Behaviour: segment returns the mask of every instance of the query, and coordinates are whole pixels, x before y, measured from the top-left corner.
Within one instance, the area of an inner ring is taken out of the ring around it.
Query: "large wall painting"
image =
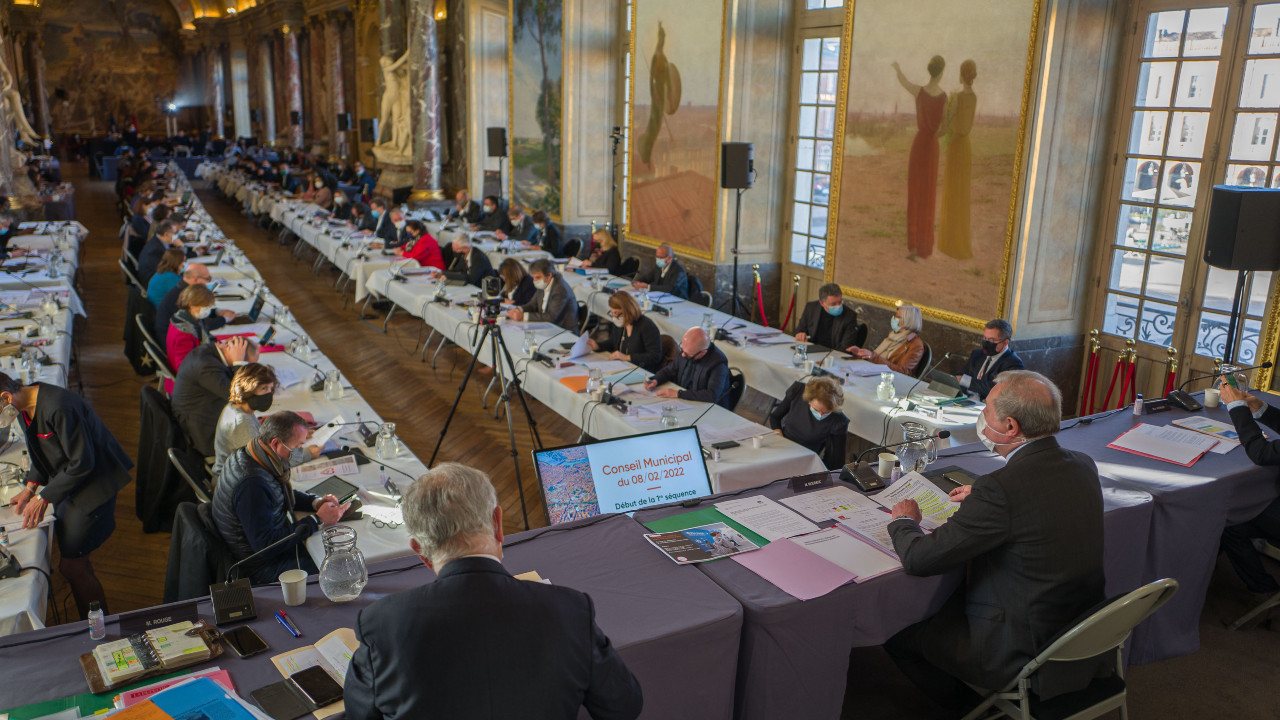
[[[724,4],[713,0],[634,0],[631,44],[633,61],[631,91],[630,158],[627,234],[632,239],[653,243],[665,242],[701,258],[712,257],[719,187],[720,120],[722,31],[724,24]]]
[[[828,274],[857,296],[888,303],[898,300],[919,304],[934,317],[975,326],[1004,312],[1006,283],[1022,170],[1024,141],[1040,0],[864,0],[851,7],[844,38],[850,55],[843,103],[847,110],[837,152],[837,204],[829,243]]]
[[[529,210],[543,210],[554,217],[560,217],[561,197],[563,34],[563,0],[510,0],[511,36],[509,92],[510,96],[510,195],[512,202]]]
[[[178,88],[182,54],[179,17],[169,0],[42,0],[41,9],[47,87],[49,94],[53,133],[105,133],[113,115],[120,130],[124,130],[132,118],[136,118],[141,133],[163,133],[165,128],[163,108],[170,100],[185,104],[198,104],[198,99],[179,97]]]

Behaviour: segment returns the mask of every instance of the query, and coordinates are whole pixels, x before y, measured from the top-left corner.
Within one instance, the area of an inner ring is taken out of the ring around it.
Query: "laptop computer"
[[[931,391],[949,398],[961,397],[965,395],[964,391],[959,381],[952,374],[936,369],[930,371],[929,379],[930,381],[928,388]]]

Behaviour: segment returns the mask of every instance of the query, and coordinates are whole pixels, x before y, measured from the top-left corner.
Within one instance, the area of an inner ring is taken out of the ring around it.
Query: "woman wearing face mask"
[[[205,285],[195,284],[187,287],[178,294],[178,309],[172,317],[166,340],[166,352],[172,371],[176,374],[187,355],[201,344],[210,339],[202,321],[211,314],[215,304],[215,294]]]
[[[88,556],[108,539],[115,527],[115,502],[118,491],[130,482],[129,471],[134,464],[83,397],[60,387],[40,383],[24,386],[0,373],[0,427],[6,428],[16,421],[25,433],[31,462],[24,489],[10,501],[14,511],[23,517],[23,528],[34,528],[43,520],[49,506],[53,505],[57,521],[52,525],[60,553],[59,569],[70,585],[81,618],[87,617],[92,602],[100,603],[104,613],[109,613],[102,585],[96,577]]]
[[[655,372],[660,368],[662,359],[661,334],[655,323],[643,314],[638,304],[630,293],[620,292],[610,296],[607,329],[598,341],[592,338],[587,341],[593,351],[611,351],[610,359],[630,362],[650,372]]]
[[[890,321],[891,333],[873,351],[851,346],[847,351],[862,359],[889,367],[896,372],[913,376],[924,354],[924,342],[919,336],[922,326],[922,317],[919,308],[909,305],[901,305]]]
[[[330,190],[321,176],[317,173],[312,180],[310,201],[314,204],[327,211],[332,210],[334,198],[332,190]]]
[[[840,384],[830,377],[811,378],[807,383],[797,382],[788,388],[784,397],[769,414],[770,423],[777,433],[792,441],[805,447],[819,455],[828,469],[838,469],[846,463],[846,443],[849,421],[842,411],[844,396]]]
[[[213,469],[213,477],[216,483],[227,456],[259,436],[260,422],[255,414],[266,414],[272,406],[277,380],[272,368],[256,363],[248,363],[237,368],[232,380],[227,404],[218,418],[214,440],[215,458]],[[323,451],[319,445],[309,445],[293,451],[288,461],[291,467],[316,458]]]
[[[420,267],[431,267],[442,270],[445,266],[440,245],[427,231],[425,226],[419,221],[413,220],[404,223],[407,242],[401,247],[394,249],[395,256],[416,260]]]
[[[502,293],[504,302],[510,304],[518,306],[528,303],[533,297],[536,292],[536,288],[531,278],[523,265],[517,260],[513,258],[505,258],[500,265],[498,272],[503,281],[503,288]]]

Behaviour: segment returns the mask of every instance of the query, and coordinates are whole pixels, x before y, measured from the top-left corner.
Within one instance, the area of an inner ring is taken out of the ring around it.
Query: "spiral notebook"
[[[203,624],[198,625],[185,621],[176,624],[134,635],[98,646],[80,657],[81,665],[91,690],[96,693],[116,688],[148,676],[162,673],[206,661],[221,654],[221,646],[215,642],[211,643],[202,633],[206,631]]]

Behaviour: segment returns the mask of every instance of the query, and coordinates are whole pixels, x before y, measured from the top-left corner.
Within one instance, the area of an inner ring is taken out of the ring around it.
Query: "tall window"
[[[844,0],[806,0],[806,10],[812,10],[828,8],[839,8],[844,6]]]
[[[1199,189],[1213,98],[1228,12],[1225,7],[1150,13],[1147,19],[1131,112],[1131,129],[1124,157],[1124,176],[1119,188],[1120,208],[1111,249],[1103,330],[1108,333],[1159,345],[1169,344],[1173,338],[1186,269],[1186,259],[1192,222],[1199,210]],[[1244,129],[1247,147],[1254,127],[1250,122]]]
[[[621,87],[621,94],[623,106],[622,134],[620,139],[615,140],[618,144],[618,160],[613,170],[619,189],[620,207],[617,216],[619,223],[626,222],[629,198],[629,155],[630,145],[629,138],[632,119],[631,90],[633,79],[633,54],[628,43],[623,53],[623,75]],[[629,38],[632,31],[633,17],[633,0],[625,0],[623,9],[624,25],[623,38]],[[616,237],[619,229],[614,228]]]
[[[795,177],[791,229],[791,262],[821,269],[825,266],[826,238],[836,115],[836,104],[841,37],[808,37],[801,41],[801,65],[797,127],[795,142]],[[810,8],[823,7],[820,0],[808,0]],[[826,0],[826,7],[838,7],[842,2]]]

